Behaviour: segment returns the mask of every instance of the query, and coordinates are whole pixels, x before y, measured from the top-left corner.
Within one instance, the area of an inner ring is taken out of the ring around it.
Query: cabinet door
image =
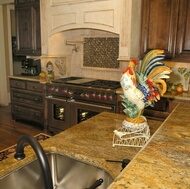
[[[32,11],[31,7],[27,6],[22,6],[24,7],[20,7],[15,10],[16,15],[17,33],[17,54],[25,54],[30,53],[33,48],[33,44],[32,39],[33,39],[32,22]]]
[[[190,0],[180,0],[179,13],[179,18],[177,34],[176,52],[176,57],[181,59],[190,60]]]
[[[26,3],[21,6],[15,6],[16,19],[17,29],[17,50],[16,54],[31,55],[40,55],[41,53],[41,38],[40,19],[40,7],[39,2],[34,4],[28,3],[29,4]]]
[[[178,12],[179,2],[178,0],[143,0],[142,7],[142,19],[141,26],[142,30],[141,37],[141,45],[140,50],[141,58],[149,51],[153,49],[163,49],[165,50],[168,57],[173,57],[175,53],[175,46],[176,40]]]

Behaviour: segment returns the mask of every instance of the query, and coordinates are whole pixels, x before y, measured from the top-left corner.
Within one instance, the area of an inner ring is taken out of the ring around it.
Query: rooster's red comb
[[[132,62],[136,65],[138,65],[138,63],[136,59],[131,59]]]

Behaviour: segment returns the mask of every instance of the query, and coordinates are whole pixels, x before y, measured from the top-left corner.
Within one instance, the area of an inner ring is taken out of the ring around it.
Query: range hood
[[[45,3],[41,1],[41,17],[42,39],[42,53],[48,55],[48,38],[53,35],[60,32],[77,29],[93,29],[105,31],[119,35],[119,60],[128,60],[132,57],[137,57],[139,52],[140,24],[141,0],[76,0],[52,0]]]

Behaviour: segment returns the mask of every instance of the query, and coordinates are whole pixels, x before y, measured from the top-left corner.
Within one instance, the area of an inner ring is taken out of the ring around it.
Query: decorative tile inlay
[[[119,61],[117,60],[119,56],[119,37],[85,37],[84,40],[84,45],[83,62],[83,66],[87,67],[106,68],[119,68]]]
[[[66,74],[66,58],[61,58],[63,59],[59,58],[55,58],[55,64],[58,68],[59,70],[59,74],[64,75]]]

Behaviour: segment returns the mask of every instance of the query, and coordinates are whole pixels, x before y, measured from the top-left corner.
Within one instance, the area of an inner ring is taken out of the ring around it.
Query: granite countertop
[[[121,126],[121,123],[126,115],[103,112],[98,115],[75,126],[42,142],[41,143],[46,152],[56,152],[66,154],[80,160],[85,161],[103,168],[107,170],[115,179],[108,189],[116,189],[129,188],[133,189],[156,188],[170,189],[177,188],[189,188],[190,178],[190,147],[190,125],[189,121],[190,109],[190,104],[180,103],[163,123],[148,119],[151,133],[154,133],[147,144],[143,148],[133,147],[112,147],[113,130]],[[33,150],[29,147],[25,147],[26,157],[23,161],[17,161],[12,156],[0,162],[0,177],[34,159],[35,157]],[[106,159],[118,160],[122,160],[125,158],[131,159],[131,161],[127,167],[121,172],[121,163],[106,162]]]
[[[190,110],[190,103],[179,103],[174,110],[162,124],[160,121],[148,120],[152,137],[149,141],[143,148],[133,147],[112,147],[113,133],[114,130],[121,126],[121,123],[126,115],[104,112],[94,117],[68,129],[42,142],[41,143],[46,152],[55,152],[62,153],[80,160],[85,161],[105,169],[110,173],[115,180],[109,187],[109,189],[122,189],[126,188],[133,189],[158,188],[167,189],[182,188],[184,189],[189,188],[190,180],[190,124],[189,120]],[[11,157],[0,162],[0,176],[2,176],[34,159],[35,155],[33,151],[30,147],[25,147],[26,157],[23,161],[18,161]],[[106,162],[106,159],[118,160],[122,160],[126,158],[132,160],[127,167],[121,172],[121,163]]]
[[[33,81],[40,82],[40,77],[38,76],[26,76],[20,75],[17,75],[13,76],[8,76],[9,78],[14,79],[18,79],[22,80]]]
[[[137,147],[112,147],[113,133],[114,130],[121,126],[121,124],[126,115],[103,112],[98,115],[94,117],[68,129],[46,140],[41,142],[42,145],[46,152],[55,152],[62,153],[80,160],[85,161],[105,169],[111,174],[113,178],[117,177],[121,170],[121,163],[106,162],[107,159],[116,160],[122,160],[126,158],[131,160],[138,153],[141,148]],[[15,160],[12,156],[0,162],[0,177],[19,167],[34,159],[35,157],[33,150],[29,147],[25,148],[26,157],[24,160],[20,161]],[[162,122],[160,121],[150,120],[149,124],[151,132],[151,136],[158,128]]]
[[[190,104],[186,104],[180,103],[176,108],[169,117],[168,117],[157,131],[151,140],[135,157],[121,174],[117,178],[110,186],[109,189],[122,189],[126,188],[133,189],[143,189],[147,188],[164,189],[188,189],[190,184],[190,125],[189,121],[190,109]]]

